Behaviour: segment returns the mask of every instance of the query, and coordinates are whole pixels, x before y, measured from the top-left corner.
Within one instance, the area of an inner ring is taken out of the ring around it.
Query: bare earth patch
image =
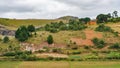
[[[77,45],[82,45],[93,46],[93,42],[91,40],[96,37],[97,38],[102,38],[102,36],[103,38],[102,33],[98,32],[98,33],[92,30],[87,30],[85,31],[86,39],[78,38],[73,38],[69,39],[73,42],[76,42]]]

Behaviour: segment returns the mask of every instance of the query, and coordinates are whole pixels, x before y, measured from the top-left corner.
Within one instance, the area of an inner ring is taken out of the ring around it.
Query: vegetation
[[[9,37],[5,36],[3,39],[4,44],[5,43],[9,42]]]
[[[27,29],[28,29],[29,32],[35,32],[35,27],[32,25],[28,25]]]
[[[103,48],[105,46],[105,42],[103,40],[96,38],[95,38],[92,40],[95,45],[99,48]]]
[[[62,31],[67,30],[75,30],[73,31],[81,30],[86,28],[88,27],[84,25],[86,24],[81,23],[81,21],[70,20],[69,23],[63,23],[61,20],[59,23],[55,22],[57,23],[46,24],[43,28],[47,31],[51,31],[49,32],[55,33],[61,30],[64,30]]]
[[[101,24],[94,30],[102,32],[113,32],[113,31],[110,27],[103,25],[105,24]]]
[[[79,21],[86,24],[92,20],[88,17],[84,18],[79,19]]]
[[[28,39],[30,36],[28,29],[24,26],[20,26],[22,27],[18,28],[15,34],[15,38],[19,40],[20,42],[24,42],[24,41],[28,40]]]
[[[116,36],[118,36],[118,32],[116,32],[112,29],[111,28],[111,27],[103,25],[105,24],[100,24],[95,30],[95,31],[104,32],[108,32],[112,33]]]
[[[116,43],[111,46],[110,47],[110,48],[115,49],[119,49],[120,48],[120,44],[118,43]]]
[[[96,17],[97,21],[98,24],[102,23],[113,22],[119,22],[120,20],[120,18],[118,16],[118,11],[114,11],[111,15],[111,13],[105,14],[100,14]]]
[[[12,36],[5,36],[3,39],[3,36],[0,36],[0,60],[15,60],[34,61],[38,60],[47,61],[51,61],[49,60],[56,61],[62,61],[60,60],[69,61],[75,61],[94,60],[108,60],[115,59],[113,60],[120,59],[119,49],[120,47],[119,40],[120,42],[119,31],[119,23],[113,23],[112,21],[118,22],[120,19],[117,15],[117,11],[115,11],[111,16],[110,12],[109,14],[101,14],[97,16],[97,20],[98,24],[97,26],[95,25],[87,25],[87,23],[91,23],[92,22],[90,18],[89,17],[77,19],[73,19],[64,21],[54,21],[40,25],[41,24],[28,23],[30,24],[22,24],[25,26],[21,26],[16,30],[15,34],[15,38]],[[2,22],[8,23],[11,19],[3,19]],[[53,54],[58,54],[58,55],[52,56],[50,56],[46,53]],[[14,26],[10,24],[5,24],[8,26],[10,26],[8,25]],[[87,43],[86,45],[82,44],[80,43]],[[47,55],[43,56],[45,55],[41,55],[45,53]],[[106,36],[103,36],[101,35],[103,34]],[[96,46],[91,46],[94,44]],[[66,56],[61,56],[61,54]],[[98,38],[93,38],[93,37],[97,37]],[[28,50],[29,51],[24,51],[24,50]],[[50,45],[52,46],[46,46],[49,45]],[[6,28],[6,27],[7,26],[3,27]],[[101,36],[103,37],[99,37],[101,38],[98,37]],[[36,51],[33,50],[36,49]],[[58,56],[60,54],[60,57]],[[30,25],[33,24],[35,25]],[[18,24],[17,27],[19,26]],[[93,43],[90,42],[92,41]],[[55,43],[52,45],[51,44]],[[4,24],[5,25],[4,23],[1,24]]]
[[[54,40],[53,42],[53,38],[52,35],[49,35],[47,38],[48,45],[49,44],[53,44]]]

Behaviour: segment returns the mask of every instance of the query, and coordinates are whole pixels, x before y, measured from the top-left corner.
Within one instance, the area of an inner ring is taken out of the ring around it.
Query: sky
[[[97,15],[103,13],[108,14],[106,13],[111,13],[116,10],[117,11],[118,11],[119,16],[120,14],[120,6],[119,8],[120,4],[119,5],[120,1],[120,0],[0,0],[0,17],[6,18],[10,18],[25,19],[53,19],[58,18],[64,16],[75,16],[80,18],[87,17],[96,18]]]

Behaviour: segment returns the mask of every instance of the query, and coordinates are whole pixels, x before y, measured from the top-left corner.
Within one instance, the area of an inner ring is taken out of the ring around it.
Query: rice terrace
[[[118,0],[65,0],[0,0],[0,68],[120,68],[120,9],[119,5],[120,1]]]

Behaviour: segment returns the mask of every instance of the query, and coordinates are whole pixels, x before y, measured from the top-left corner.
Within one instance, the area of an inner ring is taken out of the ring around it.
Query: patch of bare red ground
[[[91,40],[96,37],[97,38],[102,38],[102,33],[96,33],[95,31],[91,30],[87,30],[85,31],[86,39],[78,38],[73,38],[69,39],[73,42],[76,42],[77,45],[82,45],[93,46],[93,42]]]
[[[90,39],[86,39],[84,40],[80,38],[71,38],[72,42],[76,42],[77,45],[83,45],[92,46],[93,44],[93,43]]]
[[[98,32],[97,34],[95,31],[91,30],[87,30],[85,31],[86,39],[92,39],[96,37],[97,38],[102,38],[102,36],[103,38],[102,33]]]

